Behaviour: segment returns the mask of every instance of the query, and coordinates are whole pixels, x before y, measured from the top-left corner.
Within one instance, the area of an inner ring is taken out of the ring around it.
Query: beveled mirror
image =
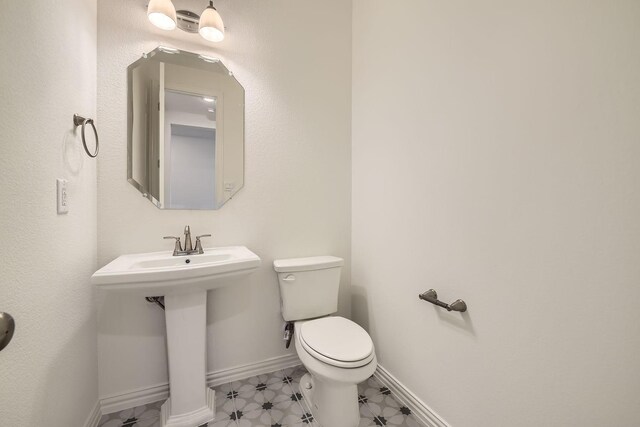
[[[244,89],[229,70],[217,59],[180,50],[159,47],[128,66],[128,181],[155,205],[162,209],[218,209],[244,185]]]

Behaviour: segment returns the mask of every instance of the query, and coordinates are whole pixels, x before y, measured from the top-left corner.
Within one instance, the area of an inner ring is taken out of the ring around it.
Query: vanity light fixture
[[[214,101],[214,99],[212,98],[207,97],[203,97],[203,100],[208,103],[213,103]]]
[[[186,32],[194,33],[198,33],[205,39],[212,42],[219,42],[223,40],[225,35],[225,28],[221,16],[213,5],[213,1],[209,0],[209,4],[202,13],[201,16],[188,10],[176,10],[171,0],[150,0],[147,9],[147,15],[151,23],[157,27],[164,30],[172,30],[178,28]]]
[[[210,0],[208,6],[202,13],[199,23],[199,34],[205,39],[212,42],[221,42],[224,38],[224,25],[221,17],[213,5],[213,1]]]
[[[173,4],[170,0],[150,0],[147,10],[147,14],[149,21],[157,27],[164,30],[172,30],[176,28],[177,22],[176,10]]]

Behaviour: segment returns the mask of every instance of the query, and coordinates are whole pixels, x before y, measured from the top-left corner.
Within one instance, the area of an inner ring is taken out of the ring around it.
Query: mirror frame
[[[161,210],[219,210],[243,188],[245,180],[246,146],[246,92],[243,85],[236,79],[234,73],[228,69],[220,59],[213,57],[173,48],[159,46],[148,53],[143,53],[141,57],[132,63],[127,68],[127,181],[156,207]],[[206,63],[214,63],[222,67],[238,84],[242,89],[242,186],[236,188],[232,194],[221,202],[218,206],[212,209],[206,208],[202,209],[196,208],[189,209],[179,208],[167,208],[162,206],[161,202],[157,199],[137,181],[133,177],[133,91],[132,87],[133,77],[133,70],[142,62],[153,57],[165,58],[169,59],[176,55],[183,55],[195,58]]]

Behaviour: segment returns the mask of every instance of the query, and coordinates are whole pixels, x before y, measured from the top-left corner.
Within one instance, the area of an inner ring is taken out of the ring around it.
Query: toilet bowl
[[[369,378],[376,369],[377,361],[370,337],[361,327],[347,319],[340,317],[327,317],[314,320],[296,322],[294,330],[295,348],[300,359],[309,373],[304,375],[300,382],[300,390],[319,424],[324,427],[357,427],[360,421],[357,384]]]
[[[274,261],[274,268],[279,278],[282,314],[285,321],[294,322],[294,341],[298,356],[308,372],[301,380],[300,386],[301,392],[308,403],[317,422],[323,427],[357,427],[360,421],[357,385],[371,376],[378,365],[372,340],[364,329],[349,319],[331,315],[337,312],[340,275],[343,259],[331,256],[278,260]]]

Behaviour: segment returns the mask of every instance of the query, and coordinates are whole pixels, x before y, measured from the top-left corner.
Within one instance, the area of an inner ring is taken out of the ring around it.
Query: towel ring
[[[99,150],[99,142],[98,135],[93,119],[83,117],[77,114],[74,114],[73,119],[75,127],[81,126],[81,134],[83,146],[85,151],[89,157],[93,158],[97,157]],[[93,130],[95,137],[95,151],[93,154],[88,150],[86,141],[85,136],[85,128],[86,124],[90,124]]]

